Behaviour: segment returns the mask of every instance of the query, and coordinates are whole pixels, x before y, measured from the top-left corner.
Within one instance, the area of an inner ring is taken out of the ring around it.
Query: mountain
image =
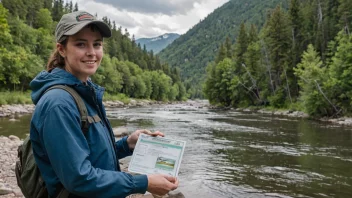
[[[148,51],[153,50],[153,51],[155,54],[159,52],[170,44],[175,40],[180,37],[180,35],[175,33],[168,33],[157,37],[151,38],[141,38],[136,40],[137,45],[138,43],[143,47],[145,44]]]
[[[180,68],[182,77],[192,85],[197,85],[200,90],[200,84],[205,78],[206,73],[205,69],[208,63],[214,60],[220,45],[225,41],[227,36],[234,44],[241,23],[245,21],[248,30],[251,24],[255,24],[259,30],[264,24],[269,9],[275,8],[278,4],[282,4],[282,7],[287,8],[288,6],[286,0],[231,0],[222,6],[216,9],[203,20],[198,23],[185,34],[182,35],[176,40],[158,54],[162,62],[167,62],[172,67],[176,67]]]

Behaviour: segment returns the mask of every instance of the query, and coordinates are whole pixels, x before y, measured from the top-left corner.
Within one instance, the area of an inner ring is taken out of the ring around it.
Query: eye
[[[85,47],[85,43],[77,43],[76,45],[77,47],[81,47],[81,48]]]
[[[94,47],[98,47],[102,46],[102,43],[98,42],[99,43],[94,43]]]

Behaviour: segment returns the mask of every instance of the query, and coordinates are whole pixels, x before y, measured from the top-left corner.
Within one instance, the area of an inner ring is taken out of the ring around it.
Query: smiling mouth
[[[84,63],[89,64],[93,64],[97,62],[95,61],[81,61]]]

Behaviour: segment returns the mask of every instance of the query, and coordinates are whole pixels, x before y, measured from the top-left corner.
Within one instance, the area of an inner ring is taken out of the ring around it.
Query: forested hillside
[[[275,8],[276,5],[280,4],[285,7],[287,7],[287,0],[231,0],[210,14],[191,29],[158,54],[163,62],[167,62],[170,66],[180,68],[182,78],[188,82],[186,86],[190,94],[194,97],[199,97],[202,95],[201,84],[205,79],[206,73],[205,69],[207,64],[215,60],[216,55],[221,43],[225,41],[226,37],[229,37],[231,44],[235,42],[241,23],[255,24],[258,28],[262,27],[265,21],[269,8]]]
[[[72,2],[65,2],[62,0],[0,0],[0,91],[25,91],[29,89],[28,85],[38,72],[44,69],[47,61],[54,47],[54,32],[56,25],[63,14],[74,11],[79,9],[77,4],[73,6]],[[105,87],[108,93],[112,95],[122,93],[130,97],[141,98],[148,98],[158,100],[178,100],[185,99],[186,95],[184,87],[180,80],[180,75],[177,69],[172,69],[166,64],[161,64],[159,58],[136,43],[133,36],[130,35],[127,29],[124,30],[106,17],[101,18],[111,26],[113,37],[105,40],[104,41],[104,50],[105,54],[101,65],[96,74],[92,77],[93,81]]]
[[[265,23],[258,33],[256,25],[244,20],[237,33],[236,43],[232,46],[230,40],[221,43],[215,61],[207,65],[207,76],[204,91],[211,103],[234,107],[265,106],[303,110],[314,116],[343,116],[352,114],[352,37],[350,32],[352,25],[352,0],[290,0],[288,9],[283,8],[280,4],[268,12]]]

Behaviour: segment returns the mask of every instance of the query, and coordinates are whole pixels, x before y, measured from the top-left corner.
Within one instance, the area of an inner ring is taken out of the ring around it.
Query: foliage
[[[312,115],[326,115],[326,111],[324,109],[327,105],[327,101],[322,95],[326,93],[321,93],[322,90],[319,89],[323,82],[325,77],[326,68],[324,67],[320,57],[314,48],[313,45],[309,45],[307,50],[302,56],[302,62],[297,65],[297,68],[295,68],[295,74],[299,79],[298,83],[301,87],[300,96],[300,100],[304,105],[305,111]]]
[[[214,63],[208,64],[206,78],[203,91],[212,104],[217,104],[246,107],[255,105],[270,106],[274,108],[281,108],[302,109],[313,116],[331,116],[352,115],[352,71],[352,38],[350,34],[350,16],[352,16],[349,1],[341,0],[337,1],[329,0],[310,0],[306,1],[290,0],[290,6],[286,11],[285,6],[278,5],[267,13],[265,24],[257,35],[253,23],[248,33],[245,23],[242,23],[237,33],[236,43],[229,49],[235,49],[231,59],[226,59],[226,45],[222,42],[218,42],[219,51],[212,54],[217,55]]]
[[[30,92],[17,92],[1,91],[0,94],[1,95],[0,100],[0,105],[13,104],[31,104],[32,102],[30,98]]]
[[[31,79],[41,70],[45,68],[45,64],[48,60],[55,46],[54,41],[54,34],[55,26],[61,18],[63,14],[78,10],[77,2],[73,7],[72,1],[56,0],[2,0],[0,3],[0,90],[25,91],[29,89],[28,85]],[[169,64],[161,64],[159,57],[154,55],[153,51],[147,51],[135,43],[134,36],[131,36],[126,28],[123,32],[121,27],[117,28],[115,22],[105,17],[101,19],[110,26],[112,31],[112,37],[108,39],[104,40],[104,51],[106,55],[103,58],[101,65],[98,69],[96,74],[92,76],[93,81],[105,87],[107,93],[112,97],[123,93],[126,97],[145,98],[150,98],[156,100],[184,100],[186,96],[183,83],[181,81],[179,69],[170,69]]]
[[[352,100],[352,80],[351,82],[352,76],[352,36],[348,35],[343,32],[340,32],[337,37],[336,40],[338,44],[337,50],[334,57],[332,58],[332,62],[328,72],[329,76],[327,84],[327,88],[331,91],[330,95],[333,99],[333,101],[338,107],[342,109],[344,114],[348,114],[352,112],[352,106],[351,108]]]
[[[162,62],[166,62],[172,67],[180,68],[182,78],[190,85],[186,86],[191,97],[203,97],[203,94],[201,93],[202,85],[205,81],[207,65],[214,61],[219,62],[223,59],[215,59],[221,49],[221,44],[225,42],[227,37],[228,37],[231,44],[236,43],[238,32],[242,22],[255,24],[259,29],[264,24],[268,9],[273,8],[278,4],[282,3],[284,7],[287,6],[284,0],[230,0],[222,6],[216,9],[203,20],[202,20],[183,35],[182,35],[158,54]],[[233,54],[233,47],[230,53]]]
[[[124,103],[124,104],[128,104],[130,101],[129,97],[124,94],[120,93],[114,95],[107,93],[105,93],[104,96],[103,100],[106,101],[120,101]]]

